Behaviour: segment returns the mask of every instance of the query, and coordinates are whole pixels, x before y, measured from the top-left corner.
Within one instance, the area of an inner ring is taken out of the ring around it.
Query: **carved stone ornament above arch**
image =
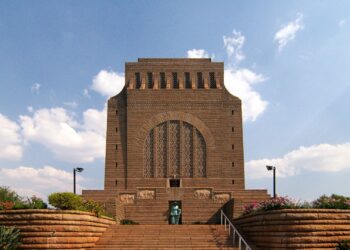
[[[198,129],[205,139],[207,148],[211,149],[215,148],[215,140],[209,128],[205,124],[202,120],[192,114],[179,111],[169,111],[167,112],[160,113],[152,117],[145,122],[144,122],[139,131],[136,137],[137,144],[142,145],[152,128],[153,128],[159,124],[171,120],[180,120],[188,123],[192,125]]]

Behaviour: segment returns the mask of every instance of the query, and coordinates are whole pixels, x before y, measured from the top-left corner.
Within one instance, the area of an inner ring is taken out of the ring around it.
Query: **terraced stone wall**
[[[101,218],[96,217],[94,214],[86,212],[74,211],[69,210],[65,211],[41,209],[29,210],[6,210],[0,211],[0,224],[7,226],[15,226],[21,230],[22,244],[19,249],[87,249],[92,248],[100,237],[111,224],[115,224],[114,220],[105,217]]]
[[[260,213],[239,218],[233,221],[243,232],[247,239],[256,245],[260,249],[264,250],[287,249],[330,249],[334,250],[338,242],[342,240],[350,239],[350,210],[310,209],[287,209]]]

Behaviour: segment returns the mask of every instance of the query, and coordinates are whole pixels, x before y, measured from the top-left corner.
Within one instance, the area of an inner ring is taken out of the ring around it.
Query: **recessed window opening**
[[[139,72],[137,72],[136,71],[135,76],[136,89],[140,89],[141,87],[141,77]]]
[[[232,132],[234,132],[234,127],[232,127]]]
[[[177,72],[173,72],[172,74],[173,82],[173,87],[174,89],[178,89],[179,87],[178,77]]]
[[[117,149],[115,150],[118,150],[118,146],[117,143],[115,148]]]
[[[166,85],[165,72],[160,72],[160,87],[161,89],[165,89],[166,87]]]
[[[234,150],[234,144],[232,144],[232,150]]]
[[[116,132],[118,132],[118,127],[116,127]]]
[[[234,115],[234,110],[232,110],[231,113],[231,115]]]
[[[118,115],[118,110],[116,110],[116,115]]]
[[[192,87],[190,79],[190,73],[189,72],[185,72],[185,88],[189,89],[193,88]]]
[[[116,169],[118,166],[118,162],[116,162],[115,165]]]
[[[148,84],[148,88],[151,89],[153,88],[153,73],[152,72],[148,72],[147,74]]]
[[[209,75],[210,84],[210,88],[216,88],[216,85],[215,72],[210,72]]]
[[[204,88],[204,84],[203,79],[202,72],[197,72],[197,87],[198,89],[202,89]]]
[[[232,167],[236,166],[235,165],[234,161],[233,163],[232,161]]]

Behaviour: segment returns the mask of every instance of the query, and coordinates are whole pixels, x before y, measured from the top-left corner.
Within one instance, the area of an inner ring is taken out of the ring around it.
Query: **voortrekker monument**
[[[125,87],[122,92],[108,100],[105,172],[104,190],[83,190],[83,197],[104,203],[109,213],[120,219],[128,219],[143,224],[165,224],[172,223],[170,212],[176,205],[181,211],[178,222],[183,224],[202,223],[218,223],[221,208],[233,219],[241,214],[244,204],[263,200],[269,197],[266,190],[245,190],[243,137],[241,100],[229,94],[224,85],[224,64],[220,62],[213,62],[209,59],[180,59],[141,58],[136,62],[126,62],[125,67]]]

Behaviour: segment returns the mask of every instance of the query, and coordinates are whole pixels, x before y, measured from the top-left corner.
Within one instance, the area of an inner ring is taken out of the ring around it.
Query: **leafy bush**
[[[338,250],[350,250],[350,240],[344,240],[340,242],[339,242],[336,248]]]
[[[268,200],[261,202],[254,202],[245,206],[244,207],[243,215],[254,213],[260,211],[265,211],[281,209],[300,208],[304,208],[308,207],[308,203],[299,203],[294,201],[287,197],[278,197],[276,198],[268,199]]]
[[[334,195],[328,196],[324,195],[320,197],[314,201],[310,203],[306,202],[301,203],[292,200],[287,197],[279,197],[261,202],[254,202],[245,206],[244,205],[244,210],[242,215],[246,215],[260,211],[265,211],[282,209],[295,208],[303,209],[310,208],[314,208],[337,209],[350,209],[350,198],[348,197],[332,194]]]
[[[97,215],[95,216],[102,216],[100,215],[108,216],[105,212],[105,208],[97,202],[96,202],[92,200],[85,200],[80,196],[72,193],[66,192],[62,192],[64,193],[53,193],[49,195],[48,199],[50,204],[55,207],[59,209],[66,210],[75,210],[91,212],[95,214]]]
[[[85,202],[84,200],[80,208],[82,209],[80,210],[91,212],[96,214],[96,216],[106,215],[104,207],[103,207],[98,203],[92,200],[86,200]]]
[[[21,198],[16,192],[9,189],[9,187],[0,187],[0,210],[7,209],[12,209],[15,205],[16,203],[20,203],[22,202]]]
[[[61,193],[53,193],[49,195],[48,200],[51,205],[59,209],[66,210],[80,210],[82,206],[83,202],[83,199],[78,195],[68,192],[63,192]]]
[[[40,198],[33,196],[30,198],[25,199],[19,196],[16,192],[11,190],[7,187],[0,187],[0,210],[9,209],[40,209],[47,208],[47,204]]]
[[[21,243],[20,233],[19,229],[12,227],[10,227],[0,226],[0,249],[9,250],[15,250]]]
[[[313,202],[313,207],[316,208],[338,209],[350,209],[350,197],[347,197],[340,195],[333,194],[330,196],[323,195]]]
[[[139,223],[132,220],[126,219],[124,219],[120,221],[120,224],[123,225],[138,225]]]

